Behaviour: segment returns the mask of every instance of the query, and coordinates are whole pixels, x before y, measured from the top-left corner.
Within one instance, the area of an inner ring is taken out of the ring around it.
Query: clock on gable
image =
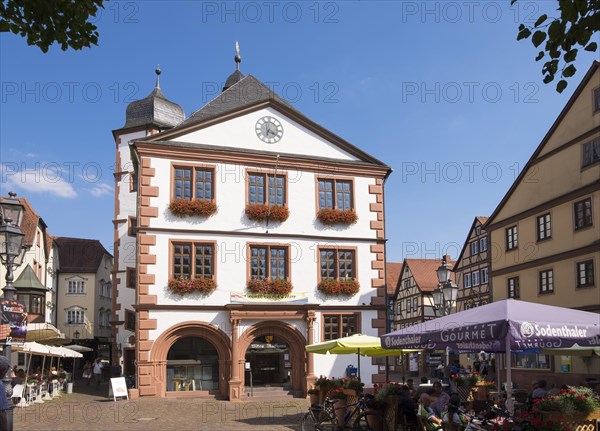
[[[255,126],[255,130],[258,138],[265,142],[270,144],[278,142],[282,138],[283,134],[283,127],[280,121],[273,117],[269,116],[264,116],[257,121]]]

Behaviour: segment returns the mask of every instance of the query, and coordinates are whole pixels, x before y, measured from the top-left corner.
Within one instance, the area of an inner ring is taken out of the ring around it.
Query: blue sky
[[[123,127],[127,103],[146,96],[153,89],[157,63],[162,68],[161,86],[167,97],[183,106],[187,116],[215,96],[214,92],[234,69],[234,42],[239,39],[243,61],[240,70],[267,83],[307,116],[391,166],[394,170],[386,185],[388,261],[400,261],[404,257],[435,258],[446,252],[456,258],[474,216],[491,214],[598,54],[581,52],[576,65],[579,70],[562,96],[542,83],[541,64],[534,61],[536,51],[529,41],[516,42],[518,22],[530,22],[558,5],[555,1],[534,2],[520,1],[512,8],[507,1],[485,2],[408,1],[266,2],[121,1],[108,3],[96,21],[100,34],[100,45],[80,52],[64,52],[54,46],[47,54],[27,45],[21,37],[0,35],[0,129],[1,195],[13,190],[31,201],[53,235],[96,238],[112,251],[114,142],[110,131]]]

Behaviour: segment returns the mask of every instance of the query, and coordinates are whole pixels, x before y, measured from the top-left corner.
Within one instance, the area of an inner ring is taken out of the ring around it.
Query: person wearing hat
[[[7,358],[3,356],[0,356],[0,430],[7,430],[8,428],[7,413],[12,407],[6,395],[6,391],[4,383],[1,379],[4,377],[10,368],[10,364]]]

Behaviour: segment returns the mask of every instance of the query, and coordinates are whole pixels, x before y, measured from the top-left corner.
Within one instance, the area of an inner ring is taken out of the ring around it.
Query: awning
[[[64,333],[60,332],[55,326],[47,322],[45,323],[29,323],[27,326],[26,342],[36,342],[46,344],[54,344],[59,345],[68,344],[71,340],[66,337]]]
[[[13,346],[14,350],[16,351],[38,355],[60,357],[65,357],[78,358],[83,356],[82,354],[73,350],[64,347],[50,346],[42,344],[35,342],[26,342],[21,346]]]
[[[64,346],[65,348],[70,349],[77,352],[83,353],[88,352],[92,352],[93,350],[94,349],[84,346],[75,344],[71,344],[71,345]]]

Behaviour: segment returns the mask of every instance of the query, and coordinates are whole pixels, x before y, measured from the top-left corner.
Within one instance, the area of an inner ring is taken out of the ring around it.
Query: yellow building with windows
[[[525,301],[571,308],[600,313],[600,283],[598,277],[600,266],[600,61],[594,63],[509,190],[484,226],[490,236],[492,297],[494,301],[512,297]],[[544,378],[553,384],[580,383],[600,375],[600,357],[566,358],[531,353],[513,356],[518,368],[513,377],[524,386],[528,386],[533,378]]]

